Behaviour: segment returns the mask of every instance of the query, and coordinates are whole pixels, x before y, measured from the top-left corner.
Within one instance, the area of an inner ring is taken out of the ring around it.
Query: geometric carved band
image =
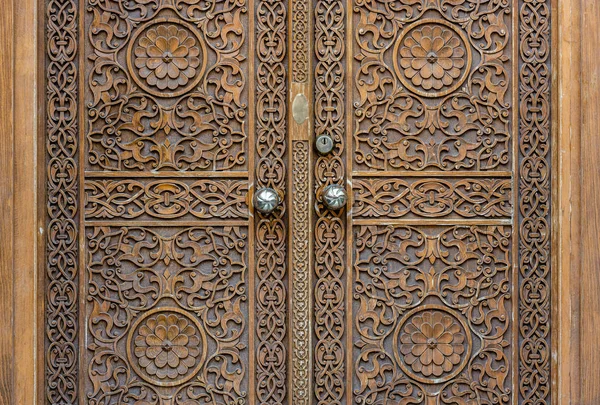
[[[166,179],[158,180],[85,180],[85,213],[86,219],[109,219],[113,218],[132,219],[169,219],[189,217],[193,219],[227,218],[242,219],[248,218],[247,194],[248,190],[248,185],[246,181],[210,179],[195,180]]]
[[[309,35],[309,1],[305,0],[294,0],[292,3],[292,47],[291,51],[292,59],[292,81],[295,83],[306,83],[309,77],[308,73]]]
[[[463,218],[510,218],[512,214],[512,181],[507,179],[433,179],[407,180],[396,178],[361,179],[356,177],[353,181],[353,218],[440,218],[444,217]]]

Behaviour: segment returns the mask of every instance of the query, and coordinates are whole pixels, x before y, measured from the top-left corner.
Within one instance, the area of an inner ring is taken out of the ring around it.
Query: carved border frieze
[[[346,116],[346,71],[343,61],[347,39],[346,30],[346,6],[344,0],[317,0],[315,4],[315,50],[314,137],[327,134],[334,140],[334,148],[330,154],[317,157],[314,167],[316,203],[316,222],[314,230],[315,249],[314,322],[314,330],[316,341],[314,347],[314,391],[318,405],[340,404],[345,396],[346,384],[346,345],[343,339],[346,327],[345,280],[346,274],[346,213],[344,209],[336,211],[328,209],[324,204],[321,195],[324,188],[330,185],[346,186],[345,150]]]
[[[309,212],[309,157],[310,149],[308,141],[292,141],[292,176],[293,180],[292,189],[292,253],[292,329],[292,403],[296,405],[309,405],[310,370],[309,366],[310,360],[310,303],[309,272],[310,248],[309,237],[310,233]]]
[[[512,179],[495,179],[491,178],[477,179],[470,178],[456,179],[441,179],[431,178],[411,180],[399,178],[391,178],[359,179],[353,178],[353,218],[442,218],[446,217],[461,218],[510,218],[513,212],[512,203]]]
[[[309,33],[309,2],[305,0],[292,0],[292,25],[291,29],[292,33],[292,81],[296,83],[303,83],[307,82],[309,75],[308,75]]]
[[[132,179],[86,179],[84,186],[85,194],[85,220],[96,219],[148,219],[159,220],[184,218],[199,219],[219,218],[224,219],[248,219],[248,208],[247,199],[248,185],[246,180],[200,179],[201,180],[168,179],[136,180]]]
[[[551,376],[551,252],[550,205],[551,193],[551,132],[550,128],[551,74],[550,0],[520,0],[519,5],[519,99],[520,106],[519,129],[519,175],[518,179],[519,246],[519,403],[551,404]]]
[[[45,390],[47,403],[73,405],[78,402],[79,353],[78,348],[78,301],[79,293],[78,284],[79,248],[78,225],[79,180],[78,149],[79,112],[78,82],[79,67],[77,61],[79,8],[76,0],[47,0],[46,4],[46,140],[46,199],[47,207],[46,238],[45,335]]]
[[[256,352],[256,393],[259,404],[282,405],[287,398],[287,296],[286,281],[287,277],[286,254],[286,205],[282,204],[270,216],[255,211],[256,299],[256,316],[255,333],[257,337]],[[256,36],[257,40],[256,89],[256,189],[268,186],[284,195],[286,184],[287,107],[287,75],[286,71],[287,39],[287,0],[261,0],[256,2]]]

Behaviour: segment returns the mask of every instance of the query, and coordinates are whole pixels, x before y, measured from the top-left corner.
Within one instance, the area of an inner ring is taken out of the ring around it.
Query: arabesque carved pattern
[[[354,165],[357,170],[408,170],[412,171],[435,170],[451,171],[464,170],[510,170],[510,147],[511,83],[509,58],[511,54],[509,44],[511,1],[465,0],[400,0],[396,2],[354,0],[355,13],[354,88]]]
[[[316,222],[314,232],[315,247],[314,324],[314,330],[316,341],[314,347],[314,393],[317,405],[342,404],[345,395],[346,367],[346,349],[343,340],[347,326],[345,319],[345,295],[344,280],[346,273],[345,209],[334,211],[327,209],[322,200],[322,192],[325,187],[335,184],[345,187],[346,183],[345,152],[346,109],[345,72],[344,60],[347,37],[345,30],[346,8],[344,0],[317,0],[314,7],[315,23],[315,52],[316,56],[314,106],[314,137],[327,134],[334,140],[334,147],[331,153],[317,158],[314,167],[316,204]]]
[[[281,204],[272,214],[266,215],[255,211],[256,299],[256,324],[254,332],[257,336],[256,351],[256,392],[258,404],[281,405],[286,401],[288,389],[287,312],[288,308],[287,281],[287,217],[285,204]],[[285,195],[287,174],[285,162],[287,129],[287,70],[287,0],[257,0],[256,5],[256,32],[257,36],[256,57],[256,155],[255,188],[269,187]]]
[[[550,0],[317,0],[313,2],[273,0],[45,0],[46,131],[45,394],[47,403],[107,405],[264,404],[366,405],[551,404],[551,259]],[[329,134],[335,142],[332,153],[311,158],[311,142],[288,133],[288,83],[302,83],[305,91],[310,77],[314,84],[314,136]],[[252,192],[261,187],[274,187],[285,201],[271,216],[253,212],[248,203]],[[352,209],[328,210],[320,198],[323,188],[333,183],[350,188]]]
[[[79,291],[78,287],[79,251],[79,233],[78,229],[79,211],[79,167],[78,162],[79,150],[78,121],[79,103],[78,86],[79,82],[78,43],[79,2],[72,0],[47,0],[45,4],[46,26],[45,59],[46,75],[46,139],[46,208],[47,212],[45,236],[46,240],[45,289],[45,401],[50,404],[74,405],[78,403],[79,359],[78,341],[79,333]]]
[[[123,0],[87,0],[89,14],[92,19],[89,26],[89,46],[86,50],[86,57],[89,61],[87,80],[88,91],[86,140],[87,144],[86,168],[94,170],[123,171],[171,170],[184,171],[244,170],[247,166],[247,77],[246,32],[243,28],[247,12],[245,1],[211,0],[202,3],[186,0],[154,0],[139,2]]]
[[[551,115],[551,71],[550,16],[551,4],[550,0],[521,0],[519,4],[519,54],[520,60],[519,83],[520,110],[519,125],[519,208],[519,338],[519,393],[521,404],[551,404],[551,399],[551,311],[551,220],[550,216],[551,184],[551,133],[550,129]]]
[[[188,181],[180,180],[85,180],[85,219],[112,219],[116,218],[131,219],[168,219],[183,218],[187,216],[200,219],[220,218],[224,219],[235,218],[248,218],[247,194],[248,186],[246,181],[222,180],[209,180],[205,179]]]
[[[248,133],[249,11],[245,0],[159,0],[139,1],[117,0],[85,0],[86,33],[85,52],[85,105],[86,112],[84,172],[85,250],[84,308],[80,318],[85,320],[82,362],[86,365],[82,390],[85,402],[94,405],[140,404],[177,405],[200,403],[240,405],[247,402],[251,384],[248,360],[255,349],[249,346],[254,329],[246,324],[251,315],[248,286],[250,250],[247,165]]]
[[[360,384],[355,386],[355,402],[362,404],[391,404],[413,403],[434,404],[510,404],[512,393],[509,376],[511,353],[511,290],[512,268],[511,242],[512,228],[499,226],[418,227],[395,225],[383,226],[355,226],[354,242],[355,246],[353,285],[355,305],[354,315],[354,372]]]
[[[90,404],[114,405],[128,402],[163,404],[172,397],[173,404],[204,403],[242,403],[247,389],[246,370],[247,343],[245,339],[248,313],[247,296],[247,229],[238,227],[201,227],[158,229],[143,227],[106,227],[86,228],[86,284],[87,314],[87,361],[91,385],[86,395]]]
[[[512,181],[508,179],[435,179],[431,178],[418,180],[386,179],[354,179],[353,180],[353,218],[441,218],[445,217],[468,218],[510,218],[513,212],[512,203]]]

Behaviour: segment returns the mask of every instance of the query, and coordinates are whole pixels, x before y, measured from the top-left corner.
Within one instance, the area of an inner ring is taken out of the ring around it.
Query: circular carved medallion
[[[206,345],[205,336],[200,323],[189,314],[177,308],[169,308],[150,311],[141,316],[133,325],[127,338],[127,353],[130,364],[137,374],[146,381],[157,386],[173,386],[181,384],[189,380],[197,374],[203,363],[206,353]]]
[[[134,35],[129,45],[127,60],[129,69],[136,83],[143,89],[153,95],[170,97],[181,95],[198,84],[201,79],[206,63],[206,53],[203,41],[196,33],[194,29],[186,23],[178,20],[164,19],[157,19],[142,26]]]
[[[410,25],[404,30],[396,42],[394,55],[396,55],[394,62],[396,73],[405,87],[416,94],[427,97],[438,97],[447,95],[459,88],[468,76],[472,60],[472,55],[468,40],[463,32],[448,22],[441,20],[426,19]]]
[[[404,372],[409,376],[420,382],[427,383],[441,383],[449,380],[459,374],[466,365],[469,359],[471,350],[471,337],[467,324],[460,315],[443,306],[431,305],[415,309],[407,313],[399,324],[395,334],[395,345],[394,349],[397,361]]]

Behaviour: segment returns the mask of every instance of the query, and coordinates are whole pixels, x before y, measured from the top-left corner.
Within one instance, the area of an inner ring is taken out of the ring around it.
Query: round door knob
[[[260,212],[264,214],[271,214],[277,207],[281,202],[280,197],[276,190],[268,187],[259,189],[255,194],[253,200],[255,209]]]
[[[323,191],[323,196],[322,194],[324,204],[331,210],[338,210],[345,206],[347,202],[347,197],[345,189],[342,186],[335,184],[326,187]]]
[[[316,148],[319,153],[324,155],[328,154],[332,151],[334,147],[334,143],[333,139],[330,135],[326,134],[322,134],[316,138],[315,143]]]

